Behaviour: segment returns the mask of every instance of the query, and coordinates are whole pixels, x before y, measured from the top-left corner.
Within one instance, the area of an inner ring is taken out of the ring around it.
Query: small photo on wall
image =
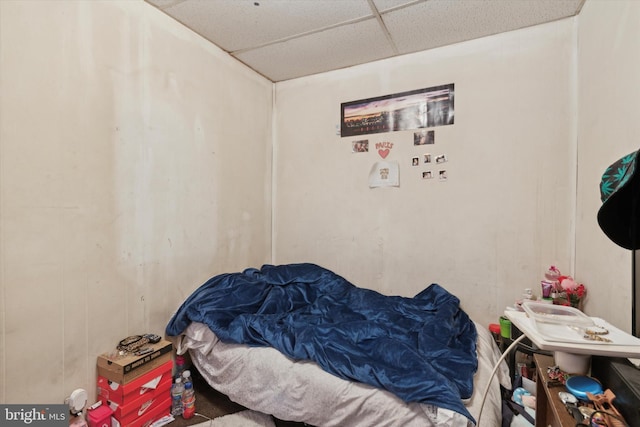
[[[413,157],[412,160],[412,166],[419,166],[420,162],[420,161],[419,157]]]
[[[434,144],[435,142],[434,130],[430,130],[428,131],[423,131],[415,132],[414,135],[414,145],[419,145]]]
[[[382,161],[374,164],[371,169],[369,175],[369,188],[388,187],[400,187],[399,178],[399,165],[397,161]]]
[[[424,171],[422,174],[422,178],[425,179],[432,179],[433,177],[432,171]]]
[[[352,152],[356,153],[367,152],[369,151],[369,144],[368,140],[360,140],[358,141],[353,141],[352,144]]]
[[[435,162],[438,164],[444,163],[448,161],[447,155],[443,154],[435,157]]]
[[[440,181],[444,181],[447,180],[447,171],[445,170],[439,170],[438,174],[439,178]]]
[[[429,153],[423,155],[423,162],[426,163],[430,163],[432,162],[432,158],[431,154],[427,154]]]

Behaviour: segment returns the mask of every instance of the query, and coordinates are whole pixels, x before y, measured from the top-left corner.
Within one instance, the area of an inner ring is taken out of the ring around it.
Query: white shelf
[[[558,351],[575,354],[581,354],[598,355],[612,357],[623,357],[640,358],[640,340],[599,318],[593,318],[596,324],[605,327],[610,331],[606,338],[612,339],[613,343],[593,342],[582,338],[578,332],[570,331],[568,327],[560,326],[568,331],[556,329],[554,335],[546,334],[541,331],[525,312],[506,310],[504,315],[541,350]]]

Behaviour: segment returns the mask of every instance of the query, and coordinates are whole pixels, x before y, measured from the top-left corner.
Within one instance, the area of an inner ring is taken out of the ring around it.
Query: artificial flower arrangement
[[[554,289],[552,290],[554,302],[555,304],[574,307],[582,310],[583,303],[587,293],[587,290],[584,284],[579,283],[573,279],[573,277],[567,275],[563,275],[557,267],[551,266],[544,275],[549,280],[555,283]]]

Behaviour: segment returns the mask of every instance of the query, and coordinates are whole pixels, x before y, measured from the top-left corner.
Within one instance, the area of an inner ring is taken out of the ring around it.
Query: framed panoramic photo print
[[[429,88],[410,91],[389,95],[341,103],[341,137],[360,135],[436,127],[437,126],[450,125],[454,123],[454,84],[449,84]]]

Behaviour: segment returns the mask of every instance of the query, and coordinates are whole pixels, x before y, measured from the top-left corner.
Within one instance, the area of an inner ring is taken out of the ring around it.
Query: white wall
[[[546,267],[554,263],[567,271],[573,269],[573,246],[575,191],[576,18],[572,18],[425,52],[276,84],[274,191],[274,258],[277,263],[310,261],[330,268],[357,284],[389,294],[412,296],[434,281],[461,297],[464,308],[483,325],[494,321],[528,286],[538,290]],[[436,144],[428,148],[413,146],[413,131],[342,138],[336,135],[341,103],[450,83],[455,83],[455,125],[435,128]],[[351,154],[351,142],[366,137],[371,145],[385,140],[395,144],[388,159],[400,162],[400,188],[368,189],[367,177],[371,165],[381,159],[374,148],[364,154]],[[411,158],[427,151],[447,154],[448,182],[422,180],[419,168],[411,167]]]
[[[271,154],[272,84],[154,8],[140,1],[4,1],[0,1],[0,198],[0,403],[62,403],[72,390],[82,386],[95,396],[95,365],[97,355],[113,349],[119,340],[130,334],[153,332],[162,334],[171,314],[192,290],[214,274],[262,264],[270,260],[271,228]]]
[[[631,332],[631,252],[619,247],[609,240],[599,227],[596,218],[597,212],[601,205],[599,187],[601,177],[607,167],[623,156],[640,148],[640,18],[640,3],[634,0],[624,1],[598,1],[588,0],[579,15],[578,46],[579,82],[578,105],[579,116],[578,131],[578,167],[576,241],[576,269],[580,279],[590,288],[586,308],[590,315],[603,317],[615,325],[627,331]]]

